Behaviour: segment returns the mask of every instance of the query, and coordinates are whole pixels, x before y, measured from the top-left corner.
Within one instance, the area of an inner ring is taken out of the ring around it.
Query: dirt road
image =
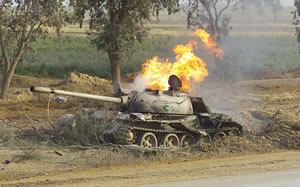
[[[181,160],[174,162],[161,162],[126,166],[122,166],[110,168],[101,168],[73,169],[70,171],[62,171],[42,173],[38,176],[25,178],[17,180],[4,181],[0,181],[0,185],[43,186],[47,185],[74,186],[132,186],[146,184],[151,184],[178,181],[198,179],[217,176],[228,176],[276,170],[282,170],[292,168],[300,168],[300,151],[277,151],[277,152],[262,154],[238,155],[221,157],[203,158],[199,158],[191,160]]]
[[[155,184],[142,185],[142,187],[187,187],[209,186],[222,187],[230,187],[234,186],[245,187],[249,187],[253,186],[258,187],[275,187],[273,186],[280,187],[293,186],[297,187],[300,183],[300,168],[294,168],[296,169],[291,169],[276,171],[261,172],[257,173],[239,175],[235,176],[220,176],[201,179],[184,181],[174,182]]]

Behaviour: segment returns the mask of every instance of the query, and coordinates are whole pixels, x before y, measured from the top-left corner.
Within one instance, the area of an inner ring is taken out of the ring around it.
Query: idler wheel
[[[180,142],[180,146],[183,147],[187,147],[196,143],[196,141],[193,135],[189,134],[184,134],[181,138]]]
[[[179,146],[180,144],[178,136],[175,134],[168,134],[164,136],[161,141],[160,145],[166,147],[170,147]]]
[[[143,134],[142,134],[139,139],[138,144],[143,147],[148,148],[157,147],[158,143],[157,139],[155,135],[156,134],[150,133],[152,132],[148,132]]]

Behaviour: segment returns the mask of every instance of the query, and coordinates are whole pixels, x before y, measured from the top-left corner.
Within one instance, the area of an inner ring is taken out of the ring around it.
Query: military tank
[[[239,135],[242,133],[242,126],[224,114],[211,113],[201,97],[190,97],[185,93],[178,90],[182,85],[178,77],[172,75],[169,79],[169,83],[170,87],[168,91],[156,90],[152,90],[148,89],[142,92],[132,91],[124,89],[118,84],[115,90],[118,96],[114,97],[101,96],[81,93],[71,92],[43,87],[31,87],[30,90],[34,92],[46,93],[73,96],[121,104],[121,110],[115,118],[109,122],[108,127],[104,134],[107,142],[125,145],[136,144],[143,147],[149,148],[162,146],[165,147],[180,146],[185,147],[193,144],[200,140],[204,140],[208,141],[213,138],[226,136],[230,134]]]

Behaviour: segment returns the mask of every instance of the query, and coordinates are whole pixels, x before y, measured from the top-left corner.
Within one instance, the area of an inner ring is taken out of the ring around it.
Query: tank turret
[[[29,89],[33,92],[46,93],[78,97],[103,101],[120,104],[122,109],[122,111],[126,111],[134,113],[167,114],[193,114],[193,106],[190,97],[185,93],[177,91],[177,87],[173,86],[175,90],[164,91],[158,90],[147,90],[143,92],[139,92],[135,91],[133,92],[129,92],[123,89],[119,88],[117,94],[123,96],[116,97],[112,97],[96,95],[74,92],[59,90],[43,87],[35,87],[33,86]]]

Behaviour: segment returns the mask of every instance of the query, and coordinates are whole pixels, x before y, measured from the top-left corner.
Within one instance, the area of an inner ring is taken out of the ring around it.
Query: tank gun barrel
[[[114,103],[121,104],[123,103],[122,98],[115,97],[101,96],[97,95],[89,94],[74,92],[67,91],[61,90],[57,90],[45,87],[37,87],[33,86],[29,89],[33,92],[44,93],[57,94],[61,95],[72,96],[84,98],[97,100],[110,102]]]

